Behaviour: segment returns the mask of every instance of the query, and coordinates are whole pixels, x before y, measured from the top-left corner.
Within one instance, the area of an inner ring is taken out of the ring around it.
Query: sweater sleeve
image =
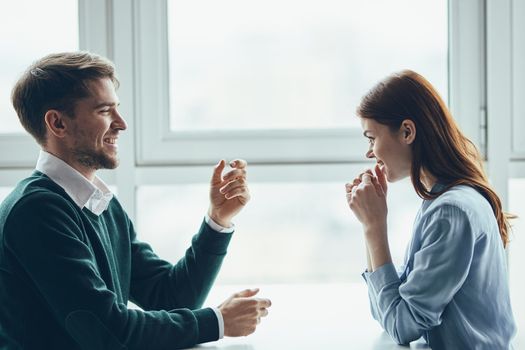
[[[132,263],[131,294],[131,299],[144,309],[153,310],[170,309],[184,307],[193,309],[201,307],[207,296],[218,273],[227,251],[227,248],[233,233],[220,233],[213,230],[203,221],[199,231],[193,238],[191,245],[186,251],[185,256],[173,265],[157,257],[148,244],[138,241],[132,225],[131,226]]]
[[[116,295],[107,288],[97,266],[91,248],[84,241],[82,223],[76,210],[70,202],[55,193],[32,193],[22,198],[11,211],[4,226],[4,242],[6,247],[19,263],[39,295],[57,321],[82,349],[147,349],[186,348],[195,344],[218,339],[217,320],[212,308],[193,310],[182,308],[169,311],[152,311],[132,310],[122,303],[118,302]]]
[[[421,337],[424,332],[441,324],[441,317],[446,307],[463,284],[467,277],[472,262],[475,239],[466,213],[454,206],[446,205],[440,207],[425,220],[423,227],[421,247],[414,257],[413,269],[408,275],[406,281],[402,282],[392,264],[383,265],[365,277],[369,288],[370,298],[374,315],[388,334],[399,344],[406,344]]]

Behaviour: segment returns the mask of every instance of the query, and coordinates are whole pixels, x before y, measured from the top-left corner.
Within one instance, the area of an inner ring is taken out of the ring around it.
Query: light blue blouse
[[[363,274],[368,286],[372,315],[398,344],[406,344],[423,336],[433,350],[463,350],[469,349],[484,350],[512,349],[511,342],[516,330],[510,302],[505,254],[497,223],[489,203],[480,193],[468,186],[456,186],[433,200],[424,200],[415,221],[412,240],[407,250],[404,267],[398,272],[392,264],[383,265],[373,272]],[[435,185],[432,192],[443,190],[443,185]]]

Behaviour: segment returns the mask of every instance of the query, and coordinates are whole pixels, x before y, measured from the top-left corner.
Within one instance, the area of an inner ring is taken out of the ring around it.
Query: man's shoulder
[[[21,180],[0,206],[0,246],[5,247],[10,245],[13,250],[16,245],[20,250],[27,242],[38,242],[42,237],[46,237],[51,241],[65,232],[76,234],[75,227],[79,227],[81,219],[77,208],[64,191],[55,183],[44,175],[35,173],[27,178]],[[70,227],[67,231],[62,228]]]
[[[0,223],[5,223],[6,218],[15,208],[18,209],[28,211],[45,209],[46,205],[51,204],[67,207],[71,206],[67,195],[62,188],[42,173],[36,171],[28,177],[20,181],[0,205]]]

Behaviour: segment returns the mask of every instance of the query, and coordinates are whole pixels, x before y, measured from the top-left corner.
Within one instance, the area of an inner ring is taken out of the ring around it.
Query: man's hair
[[[96,79],[109,78],[118,87],[118,81],[115,75],[115,69],[113,63],[103,57],[87,52],[67,52],[51,54],[35,62],[26,70],[14,86],[11,96],[12,103],[22,125],[37,141],[41,145],[46,144],[46,129],[44,117],[48,110],[53,109],[63,112],[69,117],[73,117],[77,101],[90,96],[88,83]]]

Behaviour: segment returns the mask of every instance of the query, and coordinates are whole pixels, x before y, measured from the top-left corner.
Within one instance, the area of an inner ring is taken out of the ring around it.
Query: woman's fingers
[[[387,184],[387,180],[382,167],[378,164],[376,164],[375,169],[375,171],[378,181],[382,188],[385,195],[386,195],[388,186]]]

